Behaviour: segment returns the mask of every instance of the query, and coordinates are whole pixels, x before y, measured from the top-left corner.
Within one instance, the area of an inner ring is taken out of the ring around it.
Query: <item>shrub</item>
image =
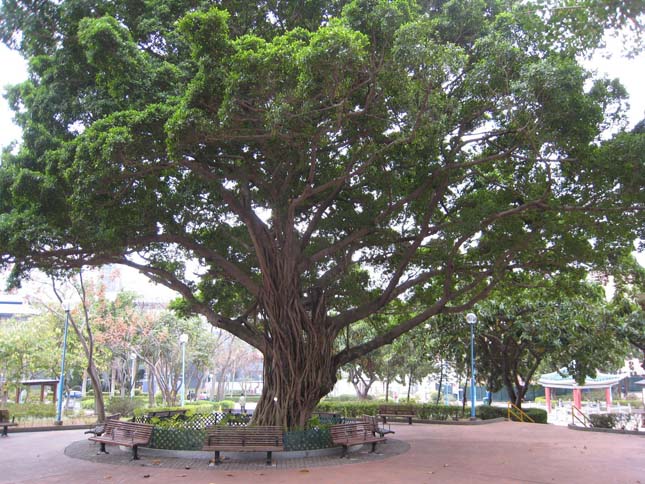
[[[482,420],[486,420],[498,418],[508,418],[508,411],[506,407],[483,405],[476,407],[476,416]],[[545,410],[536,408],[523,408],[522,410],[537,423],[547,423],[548,414]],[[518,422],[520,419],[511,414],[511,419]]]
[[[546,410],[535,408],[526,408],[528,409],[523,409],[525,413],[533,419],[536,423],[540,423],[547,424],[548,414]]]
[[[502,407],[487,405],[476,406],[476,417],[482,420],[488,420],[502,417],[505,418],[507,417],[507,407]]]
[[[124,416],[130,415],[134,414],[135,409],[142,407],[143,405],[141,401],[137,399],[124,398],[118,397],[111,397],[106,404],[106,411],[111,414],[118,413]]]
[[[215,402],[215,405],[219,407],[221,411],[223,411],[234,408],[235,404],[235,402],[231,400],[222,400],[218,402]]]
[[[9,401],[7,406],[10,412],[10,415],[18,420],[28,417],[56,417],[57,407],[51,404],[31,403],[25,403],[17,405],[10,402]]]
[[[592,414],[588,416],[593,427],[600,428],[613,429],[617,422],[617,414]]]
[[[614,429],[631,430],[638,430],[641,423],[641,417],[637,414],[621,413],[619,414],[591,414],[589,417],[593,427],[600,428]]]
[[[642,408],[643,404],[642,400],[636,399],[614,399],[613,402],[614,405],[618,405],[625,406],[629,405],[633,408]]]
[[[379,402],[375,401],[330,401],[326,399],[318,403],[315,411],[322,412],[337,413],[349,418],[357,417],[364,415],[376,415],[378,412]]]
[[[425,404],[416,406],[417,414],[421,419],[430,420],[439,420],[443,421],[448,420],[457,420],[464,417],[463,409],[461,405],[444,405]]]

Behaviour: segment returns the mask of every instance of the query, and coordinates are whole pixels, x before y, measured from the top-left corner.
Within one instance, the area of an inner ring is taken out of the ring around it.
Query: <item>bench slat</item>
[[[330,433],[334,444],[343,446],[343,452],[341,457],[345,456],[350,445],[365,444],[367,443],[372,444],[372,452],[374,452],[376,444],[381,442],[385,442],[386,438],[374,435],[370,426],[364,422],[356,422],[352,423],[333,425],[330,429]]]
[[[134,459],[138,459],[138,446],[142,445],[144,446],[148,444],[151,438],[153,430],[153,425],[143,423],[129,422],[124,422],[116,420],[107,420],[102,435],[88,438],[91,441],[97,442],[101,444],[101,452],[105,452],[105,444],[131,447],[133,450]]]
[[[284,450],[283,439],[283,428],[276,426],[259,426],[239,427],[217,426],[208,429],[204,444],[201,450],[210,451],[215,451],[215,464],[220,464],[219,453],[221,451],[252,452],[263,451],[267,452],[267,464],[271,465],[271,453],[274,451],[280,451]]]
[[[410,405],[380,405],[378,414],[382,419],[385,424],[388,417],[398,417],[407,418],[410,424],[412,424],[412,418],[416,416],[416,411],[414,407]]]

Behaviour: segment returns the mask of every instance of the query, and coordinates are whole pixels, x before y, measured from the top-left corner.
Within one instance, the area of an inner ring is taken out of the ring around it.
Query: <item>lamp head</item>
[[[184,344],[188,342],[189,337],[188,336],[186,333],[182,333],[179,338],[179,340],[180,344]]]
[[[473,313],[468,313],[466,316],[466,321],[471,325],[472,325],[476,324],[477,320],[477,316]]]

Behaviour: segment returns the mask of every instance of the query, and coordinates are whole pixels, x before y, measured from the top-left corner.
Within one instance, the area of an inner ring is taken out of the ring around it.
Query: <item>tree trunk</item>
[[[298,281],[289,277],[297,272],[289,270],[294,261],[288,258],[279,261],[273,269],[263,271],[265,289],[261,303],[264,314],[265,331],[264,338],[264,384],[261,397],[253,416],[254,422],[259,425],[276,425],[288,428],[303,428],[321,398],[332,390],[337,380],[337,365],[334,360],[334,342],[336,335],[327,323],[325,311],[324,296],[313,291],[309,295],[308,307],[304,308]]]
[[[156,406],[155,395],[156,391],[155,386],[155,378],[154,373],[152,369],[152,365],[148,364],[147,372],[148,378],[148,402],[150,407]]]
[[[468,393],[467,395],[468,387],[468,379],[466,379],[463,390],[462,407],[462,413],[463,411],[465,414],[465,410],[468,398]]]
[[[389,386],[390,382],[389,378],[387,379],[386,380],[385,397],[385,401],[388,402],[389,402]]]
[[[82,376],[81,389],[81,393],[82,397],[86,397],[87,386],[88,372],[86,368],[83,372]]]
[[[100,423],[105,421],[105,405],[103,396],[101,383],[98,370],[95,365],[93,357],[91,358],[87,370],[94,392],[95,411],[97,415],[97,419]]]
[[[110,390],[110,397],[115,397],[116,385],[117,372],[116,365],[116,361],[114,361],[113,360],[111,369]]]
[[[262,394],[253,416],[255,425],[277,425],[286,428],[304,428],[313,411],[320,400],[332,390],[336,381],[336,368],[329,364],[320,366],[324,359],[312,352],[309,363],[301,360],[299,365],[295,365],[287,358],[271,358],[267,360],[265,355],[264,372],[264,384]],[[331,362],[331,354],[327,361]]]
[[[412,372],[410,372],[410,374],[408,375],[408,379],[407,398],[407,403],[411,402],[410,401],[410,397],[412,380]]]

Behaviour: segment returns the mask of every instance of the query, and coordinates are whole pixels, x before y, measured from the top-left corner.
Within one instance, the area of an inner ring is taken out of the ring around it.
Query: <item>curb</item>
[[[616,429],[580,427],[572,424],[568,424],[568,429],[586,432],[606,433],[624,435],[631,435],[636,436],[645,437],[645,433],[637,430],[628,430]]]
[[[87,430],[94,427],[93,425],[85,424],[75,424],[73,425],[47,426],[29,427],[21,427],[20,425],[10,428],[9,434],[13,433],[36,432],[54,431],[75,430]]]

